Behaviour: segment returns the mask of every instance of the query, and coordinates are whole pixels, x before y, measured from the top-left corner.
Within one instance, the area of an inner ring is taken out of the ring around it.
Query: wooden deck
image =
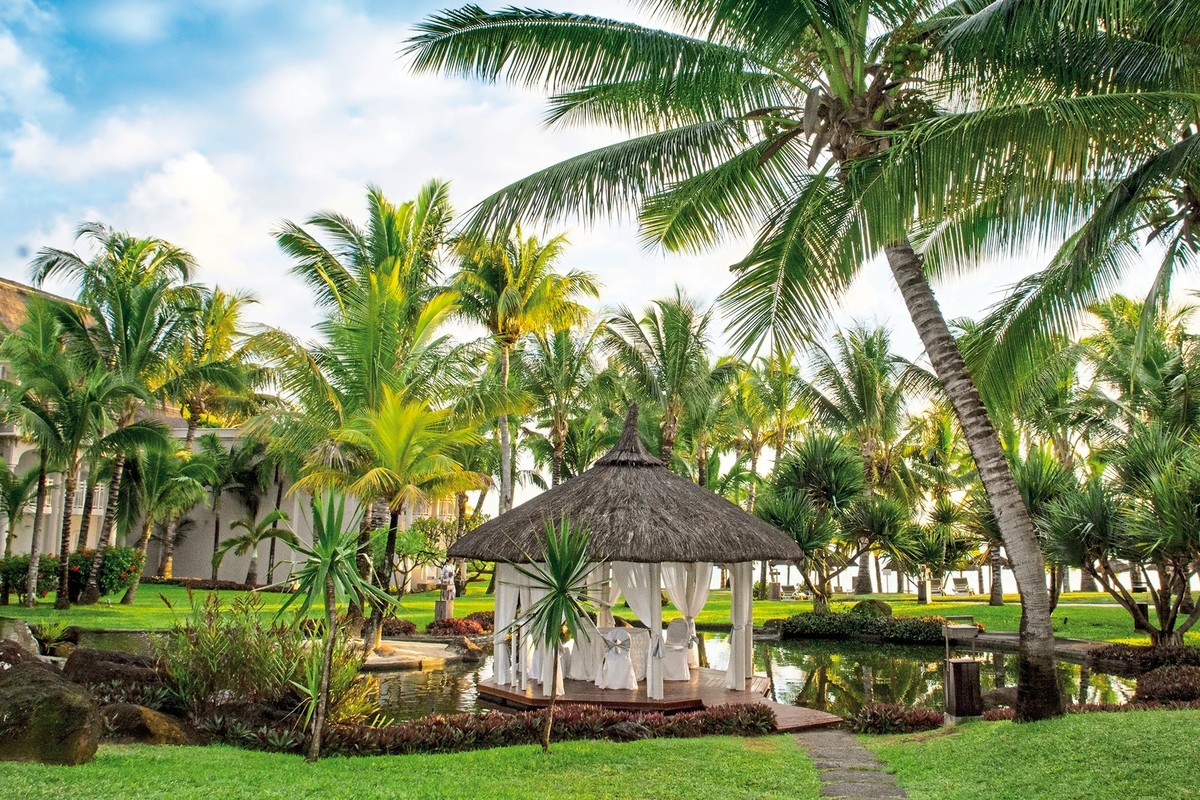
[[[820,711],[777,703],[766,699],[765,694],[769,691],[770,681],[766,676],[757,675],[748,680],[746,691],[729,690],[725,685],[725,672],[706,668],[694,669],[691,681],[670,681],[664,683],[664,698],[657,700],[646,697],[644,683],[634,690],[603,690],[588,681],[564,680],[564,693],[557,698],[556,703],[590,704],[618,710],[677,712],[737,703],[758,703],[770,706],[776,714],[778,731],[787,732],[832,726],[841,723],[841,718]],[[490,680],[479,681],[478,690],[481,698],[494,703],[525,709],[546,707],[550,699],[542,695],[540,686],[532,686],[524,690],[511,686],[499,686]]]

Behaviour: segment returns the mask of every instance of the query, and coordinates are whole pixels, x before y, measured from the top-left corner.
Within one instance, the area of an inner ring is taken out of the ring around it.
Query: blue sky
[[[301,332],[312,322],[312,308],[301,286],[286,275],[287,263],[276,250],[269,231],[282,218],[299,220],[324,207],[361,218],[365,183],[379,183],[392,198],[409,197],[428,177],[451,179],[456,207],[464,209],[509,180],[614,138],[604,130],[544,130],[540,97],[510,89],[409,75],[397,54],[414,21],[447,3],[230,0],[75,2],[0,1],[0,276],[24,280],[29,255],[41,245],[72,246],[72,229],[84,219],[97,219],[140,234],[163,236],[193,251],[200,260],[202,281],[252,289],[260,298],[259,320]],[[639,307],[679,283],[703,301],[712,300],[728,280],[727,267],[741,251],[739,244],[696,258],[642,252],[631,226],[617,222],[571,233],[570,265],[595,271],[606,286],[604,302]],[[836,322],[856,320],[891,322],[897,342],[912,357],[918,345],[885,269],[874,263],[850,291]],[[948,316],[979,313],[1009,283],[1043,263],[1044,255],[1031,252],[939,289]],[[540,5],[632,19],[628,5],[616,0],[548,0]]]

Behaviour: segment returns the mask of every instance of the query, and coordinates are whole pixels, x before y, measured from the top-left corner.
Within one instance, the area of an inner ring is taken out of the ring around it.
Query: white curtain
[[[734,690],[745,691],[745,681],[751,676],[753,655],[752,644],[752,610],[753,564],[749,562],[730,565],[731,608],[731,633],[729,663],[726,673],[727,688]]]
[[[667,562],[662,565],[662,578],[669,600],[683,614],[688,626],[688,632],[694,646],[696,639],[695,618],[705,606],[708,597],[713,566],[711,562]],[[691,667],[699,666],[698,647],[689,647],[688,662]]]
[[[649,626],[651,638],[646,670],[647,696],[651,699],[663,699],[663,682],[662,659],[663,655],[662,630],[661,575],[660,563],[612,562],[613,574],[622,594],[639,620]]]
[[[500,563],[496,565],[495,614],[493,641],[494,645],[494,672],[496,685],[504,685],[515,682],[516,675],[512,669],[512,657],[509,646],[508,637],[514,642],[518,641],[513,625],[520,596],[520,588],[518,582],[520,575],[512,564]]]

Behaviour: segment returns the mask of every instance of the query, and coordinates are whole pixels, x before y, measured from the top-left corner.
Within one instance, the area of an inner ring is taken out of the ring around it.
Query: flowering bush
[[[439,636],[472,636],[484,634],[484,628],[475,620],[450,618],[431,622],[426,626],[426,633]]]
[[[98,579],[101,597],[126,589],[143,566],[144,556],[137,548],[123,547],[110,547],[107,551]],[[69,556],[69,590],[71,602],[77,602],[84,589],[95,553],[93,549],[80,549]],[[29,561],[28,554],[0,559],[0,584],[23,597]],[[57,555],[43,555],[38,560],[38,596],[44,597],[57,588],[60,561]]]

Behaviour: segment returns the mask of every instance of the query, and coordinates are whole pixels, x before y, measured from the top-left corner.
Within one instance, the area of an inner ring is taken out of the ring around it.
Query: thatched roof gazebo
[[[796,543],[781,531],[720,496],[670,471],[646,449],[637,433],[637,405],[631,407],[622,433],[613,449],[582,474],[481,525],[449,547],[448,556],[497,562],[496,632],[496,682],[527,682],[533,654],[508,651],[503,631],[514,623],[517,606],[527,607],[536,600],[536,588],[524,586],[513,564],[524,562],[541,552],[547,523],[557,523],[564,517],[589,532],[589,550],[597,562],[594,574],[603,599],[600,626],[613,622],[609,609],[621,592],[636,615],[650,630],[649,657],[646,666],[646,696],[662,699],[662,618],[659,597],[663,585],[694,631],[694,619],[706,602],[713,563],[726,565],[730,573],[732,638],[727,688],[741,690],[752,673],[752,561],[795,560],[803,555]]]

